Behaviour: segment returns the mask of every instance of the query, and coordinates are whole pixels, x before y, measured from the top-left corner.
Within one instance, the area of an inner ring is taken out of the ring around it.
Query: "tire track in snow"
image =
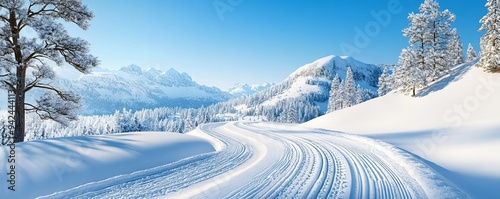
[[[173,165],[142,171],[137,174],[126,175],[79,187],[54,195],[69,198],[137,198],[163,196],[176,198],[180,197],[201,198],[428,198],[430,194],[423,191],[450,187],[446,185],[429,189],[428,185],[419,184],[405,169],[398,165],[400,160],[386,154],[387,149],[379,145],[345,134],[321,130],[305,129],[290,125],[235,122],[223,124],[209,124],[201,126],[200,130],[224,143],[222,149],[215,153],[202,155],[198,158],[183,160]],[[461,193],[452,193],[453,198],[463,198]],[[427,186],[425,190],[422,186]]]
[[[216,153],[195,161],[183,160],[179,163],[173,163],[177,166],[156,169],[141,171],[145,174],[133,175],[135,174],[119,176],[95,183],[91,183],[72,189],[54,194],[45,198],[59,198],[59,197],[72,198],[150,198],[164,195],[168,193],[175,192],[194,184],[207,180],[233,169],[247,161],[253,154],[252,148],[248,144],[240,142],[235,139],[223,134],[214,133],[217,127],[223,126],[223,124],[209,124],[202,127],[203,131],[220,140],[223,144],[223,149]]]

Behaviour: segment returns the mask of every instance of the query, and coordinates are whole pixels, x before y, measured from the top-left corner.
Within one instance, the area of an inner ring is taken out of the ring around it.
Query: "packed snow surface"
[[[230,123],[217,123],[203,125],[189,134],[205,138],[213,144],[217,151],[192,157],[170,164],[129,174],[121,175],[97,182],[90,183],[64,191],[48,195],[42,198],[150,198],[154,197],[177,198],[463,198],[467,196],[443,179],[418,159],[408,153],[384,143],[367,138],[326,130],[315,130],[292,125],[265,123],[234,122]]]
[[[15,145],[15,168],[16,176],[15,191],[7,190],[8,182],[2,178],[0,182],[0,198],[10,199],[21,198],[32,198],[72,188],[90,182],[107,179],[114,176],[126,174],[163,165],[196,155],[214,151],[212,145],[204,139],[194,136],[172,133],[140,132],[142,133],[128,133],[100,136],[74,137],[50,139],[20,143]],[[9,150],[8,146],[1,146],[0,162],[3,174],[11,164],[7,163]]]

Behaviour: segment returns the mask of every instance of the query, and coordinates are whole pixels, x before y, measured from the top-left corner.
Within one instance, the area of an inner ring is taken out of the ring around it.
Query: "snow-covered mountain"
[[[209,87],[196,83],[188,74],[179,72],[174,69],[163,71],[152,68],[145,70],[136,65],[131,65],[122,68],[117,71],[102,69],[97,69],[90,74],[80,74],[73,69],[63,68],[55,68],[58,78],[55,84],[62,89],[74,91],[82,96],[83,100],[82,114],[86,115],[95,114],[110,114],[117,110],[125,108],[127,109],[138,110],[146,108],[167,107],[198,107],[210,105],[214,103],[228,100],[231,96],[227,93],[215,87]]]
[[[237,97],[243,97],[251,95],[259,92],[269,88],[275,84],[268,83],[260,84],[243,84],[239,83],[228,89],[228,91],[232,96]]]
[[[293,109],[295,111],[302,114],[296,122],[302,122],[318,116],[326,111],[331,83],[337,73],[342,80],[345,80],[347,68],[351,67],[355,81],[363,90],[364,100],[370,99],[376,96],[378,85],[378,79],[382,71],[382,67],[372,64],[367,64],[359,61],[351,57],[343,56],[335,56],[331,55],[317,60],[301,67],[291,74],[283,81],[265,90],[250,96],[245,99],[232,104],[238,104],[237,109],[241,111],[253,114],[267,115],[268,117],[280,117],[279,115]],[[303,114],[313,114],[308,117]],[[283,120],[274,120],[278,122]]]
[[[317,60],[301,67],[294,72],[280,85],[287,89],[285,89],[268,99],[265,103],[268,104],[273,104],[282,99],[304,96],[316,96],[314,100],[319,103],[326,102],[329,95],[332,80],[337,73],[342,80],[345,80],[347,68],[351,67],[356,83],[366,90],[366,95],[370,95],[367,97],[375,97],[378,85],[378,78],[381,73],[381,68],[372,64],[367,64],[346,56],[335,56],[331,55]]]

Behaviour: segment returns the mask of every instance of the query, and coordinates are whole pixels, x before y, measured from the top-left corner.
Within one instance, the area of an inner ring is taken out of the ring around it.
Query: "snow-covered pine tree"
[[[359,104],[363,102],[363,90],[359,84],[358,84],[356,89],[355,98],[355,104]]]
[[[402,31],[404,36],[409,38],[409,43],[412,49],[412,62],[416,65],[414,66],[419,68],[425,77],[430,76],[427,63],[425,57],[427,51],[427,47],[429,42],[427,34],[427,27],[428,21],[425,15],[421,13],[409,13],[408,19],[410,22],[410,26]],[[398,66],[397,70],[399,71],[398,75],[403,75],[406,71],[400,71],[404,68]],[[402,84],[405,82],[400,82],[404,79],[400,78],[395,78],[398,80],[398,84]],[[408,49],[403,49],[404,52]],[[401,55],[400,58],[401,61]]]
[[[391,81],[388,70],[388,66],[384,67],[383,71],[380,77],[379,76],[378,91],[378,96],[382,96],[387,94],[391,89]]]
[[[477,54],[472,45],[469,43],[467,50],[467,62],[470,62],[476,59],[477,59]]]
[[[341,97],[339,94],[341,81],[337,73],[336,75],[332,81],[331,86],[329,97],[327,114],[336,110],[340,109],[338,102]]]
[[[345,96],[344,98],[345,92],[345,81],[340,80],[340,83],[337,94],[338,97],[335,97],[334,100],[335,100],[334,105],[335,109],[333,110],[339,110],[345,108]]]
[[[450,66],[455,66],[461,64],[465,62],[463,54],[463,43],[462,45],[461,40],[460,36],[459,36],[456,28],[453,28],[450,35],[449,55],[449,60],[448,62],[452,65]]]
[[[433,81],[443,75],[447,74],[449,71],[449,67],[453,65],[449,61],[454,59],[455,55],[450,56],[450,52],[453,52],[451,44],[453,35],[458,35],[457,33],[453,34],[453,30],[451,27],[451,23],[455,21],[455,15],[448,10],[439,11],[440,5],[434,0],[425,0],[423,4],[421,5],[420,10],[427,18],[427,31],[426,38],[429,45],[429,50],[425,56],[428,60],[427,63],[429,64],[428,68],[430,71],[430,75],[427,80]]]
[[[426,65],[424,66],[424,70],[427,71],[428,79],[432,81],[438,77],[440,72],[446,69],[446,57],[443,51],[443,45],[441,45],[442,40],[441,40],[439,31],[437,32],[440,26],[437,20],[440,14],[439,11],[439,4],[434,0],[425,0],[420,6],[419,10],[425,18],[423,26],[424,36],[424,54]]]
[[[288,108],[287,123],[296,123],[297,121],[297,106],[295,104],[296,101],[290,100],[288,106]]]
[[[394,75],[397,80],[397,87],[402,91],[406,93],[411,93],[414,97],[416,94],[416,89],[417,89],[425,85],[425,78],[422,72],[416,63],[415,58],[415,52],[410,48],[406,48],[408,49],[403,49],[399,58],[397,67]]]
[[[42,119],[49,119],[65,124],[78,118],[74,110],[79,108],[79,96],[71,92],[66,92],[49,84],[50,80],[54,79],[55,75],[49,63],[60,65],[67,63],[82,73],[87,73],[100,62],[89,53],[89,43],[79,38],[70,37],[61,21],[72,23],[85,30],[89,27],[89,22],[93,17],[93,13],[79,0],[9,0],[0,2],[0,87],[15,92],[15,133],[14,142],[23,142],[25,138],[25,124],[26,112],[34,112]],[[25,103],[26,93],[34,89],[41,89],[47,92],[34,103]],[[33,76],[27,76],[27,72],[31,72]]]
[[[354,105],[355,103],[356,86],[351,67],[348,67],[346,73],[346,77],[343,86],[344,107],[350,107]]]
[[[482,25],[479,31],[486,31],[486,32],[481,39],[481,49],[479,65],[480,66],[491,72],[500,72],[500,1],[496,0],[487,0],[486,6],[488,11],[487,14],[479,21]]]
[[[335,110],[339,110],[347,107],[346,104],[347,104],[345,100],[346,99],[345,96],[346,95],[345,88],[345,81],[341,81],[340,84],[338,92],[338,96],[340,96],[335,99],[335,106],[338,108]]]
[[[191,117],[191,114],[187,114],[185,117],[184,123],[185,125],[184,124],[185,131],[189,131],[194,129],[195,127],[195,125],[193,125],[193,121]]]
[[[410,22],[410,26],[403,30],[403,35],[409,38],[410,45],[415,51],[415,60],[416,62],[428,81],[432,81],[447,73],[450,66],[449,60],[450,58],[449,54],[451,46],[451,38],[453,30],[451,27],[451,23],[455,21],[455,15],[450,12],[449,10],[439,11],[440,5],[434,0],[426,0],[421,4],[419,9],[420,13],[411,13],[408,18]]]

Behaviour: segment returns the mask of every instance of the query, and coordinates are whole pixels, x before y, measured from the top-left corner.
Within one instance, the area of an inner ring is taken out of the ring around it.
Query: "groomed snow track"
[[[214,144],[220,146],[218,151],[185,159],[175,163],[112,178],[98,182],[91,183],[46,196],[46,198],[147,198],[155,197],[176,198],[467,198],[467,196],[443,179],[415,157],[387,144],[366,138],[336,132],[303,128],[293,125],[241,122],[206,124],[197,129],[197,134],[206,134],[212,137]]]

